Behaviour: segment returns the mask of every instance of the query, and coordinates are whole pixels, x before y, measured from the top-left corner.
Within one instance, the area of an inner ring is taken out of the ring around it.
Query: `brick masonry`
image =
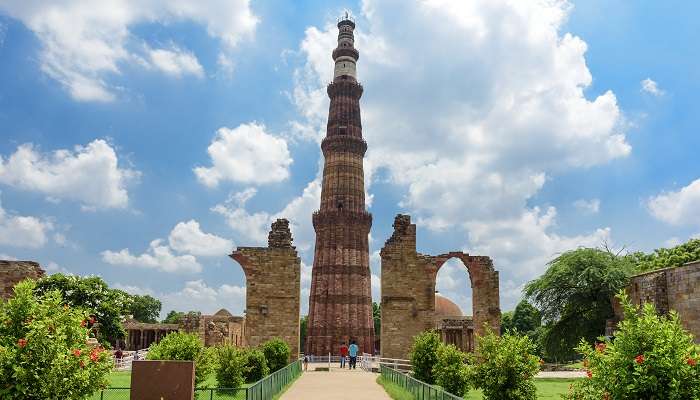
[[[279,219],[273,223],[268,239],[268,247],[239,247],[229,256],[242,266],[246,277],[246,308],[244,341],[247,346],[255,347],[273,338],[280,338],[289,344],[291,351],[290,361],[296,359],[299,352],[300,328],[300,296],[301,262],[296,250],[292,245],[292,237],[287,219]]]
[[[30,261],[18,261],[0,260],[0,299],[6,299],[12,296],[14,286],[21,281],[28,278],[37,279],[45,275],[45,273],[38,263]]]
[[[653,303],[659,313],[665,314],[672,310],[677,312],[684,327],[693,334],[696,343],[700,343],[700,260],[682,266],[654,271],[632,277],[627,289],[631,301],[636,305],[640,305],[645,302]],[[622,317],[620,307],[615,307],[615,312],[618,319]]]
[[[436,256],[424,255],[416,252],[416,225],[412,224],[408,215],[397,215],[393,225],[394,231],[381,251],[381,300],[382,320],[381,339],[382,357],[407,359],[414,336],[424,331],[435,328],[435,288],[437,273],[447,260],[454,258],[460,259],[468,270],[471,282],[473,301],[473,318],[476,335],[483,333],[485,324],[491,327],[495,332],[499,332],[501,315],[499,293],[499,277],[489,257],[481,256],[474,256],[461,252],[452,252]]]

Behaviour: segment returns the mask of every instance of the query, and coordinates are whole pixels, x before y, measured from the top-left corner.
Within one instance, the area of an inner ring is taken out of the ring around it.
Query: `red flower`
[[[606,348],[606,344],[604,343],[598,343],[596,346],[596,351],[600,352],[600,353],[604,352]]]
[[[643,354],[641,354],[636,357],[635,356],[635,360],[637,364],[641,364],[643,363],[645,359]]]
[[[87,322],[86,320],[82,320],[81,323],[81,327],[85,327],[87,323]]]
[[[22,338],[18,340],[17,344],[20,348],[24,348],[27,344],[27,340],[23,338]]]
[[[74,349],[72,352],[74,356],[79,357],[81,354],[81,350],[79,349]]]
[[[99,358],[99,356],[102,351],[102,349],[98,347],[91,350],[90,358],[93,362],[97,362]]]
[[[589,370],[586,371],[587,373],[588,378],[592,378],[592,372]]]
[[[691,366],[696,366],[697,364],[697,360],[696,360],[692,358],[688,358],[687,360],[687,364]]]

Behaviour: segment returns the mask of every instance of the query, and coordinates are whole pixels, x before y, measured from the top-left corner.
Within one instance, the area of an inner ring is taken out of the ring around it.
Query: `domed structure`
[[[459,306],[449,299],[440,295],[436,293],[435,298],[435,316],[439,318],[448,317],[459,317],[463,316],[462,311]]]
[[[226,317],[232,317],[233,315],[227,310],[222,308],[217,312],[213,315],[215,316]]]

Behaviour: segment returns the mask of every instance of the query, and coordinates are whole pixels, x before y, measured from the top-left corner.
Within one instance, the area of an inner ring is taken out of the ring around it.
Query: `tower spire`
[[[313,216],[313,224],[316,234],[316,238],[309,305],[309,317],[306,353],[320,355],[331,353],[338,354],[341,344],[354,340],[363,352],[374,353],[374,326],[373,321],[369,261],[368,237],[373,217],[366,210],[364,189],[363,160],[368,145],[362,138],[362,131],[359,101],[364,88],[357,82],[356,67],[359,53],[354,46],[354,36],[355,22],[347,12],[338,22],[338,45],[332,54],[335,64],[333,81],[327,89],[330,100],[327,134],[321,145],[325,161],[324,165],[320,208]]]

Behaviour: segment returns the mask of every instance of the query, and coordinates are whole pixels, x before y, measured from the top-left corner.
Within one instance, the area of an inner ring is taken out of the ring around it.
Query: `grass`
[[[560,399],[562,395],[568,392],[569,385],[575,381],[575,379],[546,378],[542,379],[535,379],[534,382],[537,389],[537,399]],[[394,400],[414,400],[413,395],[398,385],[391,382],[382,380],[380,375],[377,381],[385,390],[390,397]],[[468,394],[463,398],[469,400],[482,400],[483,396],[480,390],[470,390]]]

